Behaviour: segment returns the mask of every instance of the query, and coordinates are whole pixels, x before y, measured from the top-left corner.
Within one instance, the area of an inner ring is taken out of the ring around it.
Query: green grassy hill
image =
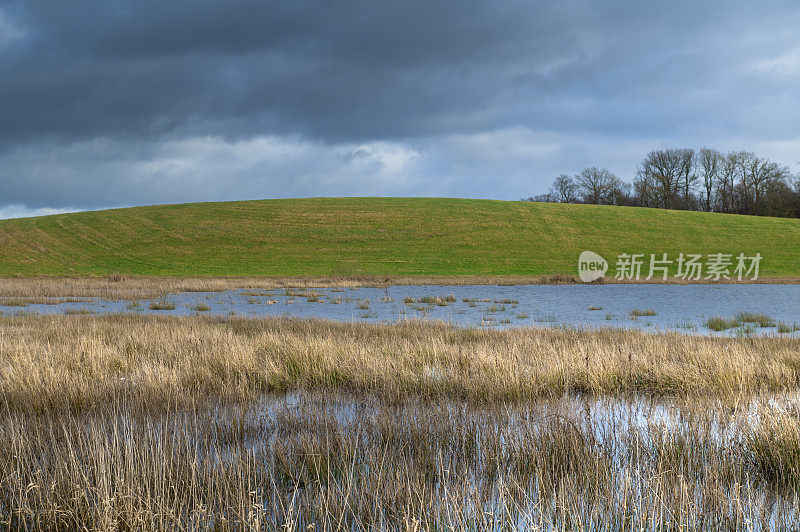
[[[707,253],[762,253],[762,276],[800,276],[800,220],[615,207],[453,199],[403,198],[323,198],[187,204],[131,208],[0,221],[0,275],[101,275],[110,273],[183,276],[308,275],[512,275],[577,273],[577,257],[585,248],[601,254],[613,264],[618,253]]]

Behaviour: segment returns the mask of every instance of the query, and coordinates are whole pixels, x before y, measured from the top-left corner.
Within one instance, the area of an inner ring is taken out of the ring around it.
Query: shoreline
[[[573,274],[556,274],[552,275],[481,275],[447,276],[443,275],[419,276],[292,276],[234,277],[230,276],[206,277],[123,276],[115,275],[92,277],[0,277],[0,298],[65,297],[101,297],[115,299],[146,298],[184,292],[217,292],[240,289],[328,288],[359,287],[378,287],[420,285],[460,286],[465,285],[575,285],[584,284]],[[588,283],[596,285],[627,284],[702,285],[761,284],[800,284],[800,276],[765,276],[755,280],[689,281],[675,278],[632,281],[622,281],[607,276],[600,282]]]

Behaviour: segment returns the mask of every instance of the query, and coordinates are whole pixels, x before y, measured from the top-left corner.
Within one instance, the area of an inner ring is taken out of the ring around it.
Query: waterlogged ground
[[[775,429],[797,421],[797,397],[762,397],[736,406],[698,398],[660,402],[649,398],[595,399],[588,397],[551,398],[523,405],[471,405],[455,401],[385,401],[379,397],[295,393],[242,405],[219,405],[207,410],[181,410],[154,417],[113,408],[104,416],[10,419],[0,426],[0,435],[12,444],[10,481],[0,486],[0,512],[6,500],[16,512],[8,528],[49,529],[66,515],[107,528],[128,524],[132,514],[172,529],[189,522],[199,529],[216,527],[285,529],[402,529],[408,522],[427,523],[422,529],[549,530],[798,530],[799,522],[796,468],[786,461],[797,441],[795,431],[790,439],[774,439]]]
[[[172,315],[188,315],[196,313],[219,315],[309,317],[344,321],[387,322],[408,319],[440,320],[463,326],[497,327],[542,326],[607,327],[737,336],[776,334],[787,336],[800,336],[800,285],[545,285],[395,286],[387,288],[344,288],[281,290],[240,290],[206,293],[202,292],[174,294],[155,300],[124,301],[95,299],[61,302],[54,300],[44,305],[42,301],[0,300],[0,312],[49,314],[130,312]],[[715,317],[722,319],[709,323]]]
[[[302,416],[309,412],[323,412],[338,425],[347,426],[365,420],[374,420],[384,416],[395,417],[414,416],[415,412],[434,410],[438,418],[450,420],[454,424],[469,417],[477,419],[476,425],[484,430],[503,429],[516,433],[536,431],[546,424],[542,422],[555,418],[587,428],[598,438],[610,435],[617,437],[633,433],[645,440],[652,440],[653,435],[665,431],[679,431],[703,419],[705,434],[722,447],[741,443],[743,435],[762,426],[765,421],[777,418],[788,422],[795,421],[800,413],[800,394],[793,392],[744,398],[734,404],[710,398],[670,398],[641,395],[619,396],[566,395],[560,398],[543,398],[527,404],[474,405],[448,400],[396,403],[385,403],[372,396],[310,394],[303,392],[291,392],[283,395],[268,395],[245,409],[244,415],[250,424],[261,426],[283,415]],[[224,406],[214,409],[216,415],[229,416],[232,412]],[[235,415],[241,417],[244,412],[237,410]],[[624,448],[628,442],[621,441],[619,445]]]

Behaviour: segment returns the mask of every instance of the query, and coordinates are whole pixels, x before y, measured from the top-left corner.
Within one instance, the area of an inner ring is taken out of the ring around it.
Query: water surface
[[[44,314],[84,312],[108,313],[125,312],[166,315],[188,315],[195,314],[257,316],[286,316],[362,322],[391,322],[408,319],[440,320],[463,326],[498,328],[526,326],[561,327],[607,327],[722,335],[748,335],[781,334],[785,336],[799,336],[800,322],[800,285],[542,285],[394,286],[386,288],[341,288],[278,290],[236,290],[221,292],[173,294],[156,300],[121,301],[95,299],[51,305],[33,304],[22,307],[0,307],[4,313],[29,312]],[[712,331],[706,325],[707,319],[716,316],[731,319],[738,312],[761,313],[773,319],[775,327],[762,327],[757,324],[743,324],[724,331]],[[776,325],[781,323],[791,332],[779,333]]]

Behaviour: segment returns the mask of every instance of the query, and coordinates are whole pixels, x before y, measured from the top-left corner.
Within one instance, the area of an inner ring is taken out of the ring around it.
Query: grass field
[[[89,276],[113,274],[175,276],[455,276],[576,274],[578,254],[586,249],[598,252],[613,264],[618,253],[702,253],[763,254],[762,276],[800,276],[800,220],[616,207],[456,199],[412,198],[320,198],[188,204],[130,208],[0,221],[0,276]]]

